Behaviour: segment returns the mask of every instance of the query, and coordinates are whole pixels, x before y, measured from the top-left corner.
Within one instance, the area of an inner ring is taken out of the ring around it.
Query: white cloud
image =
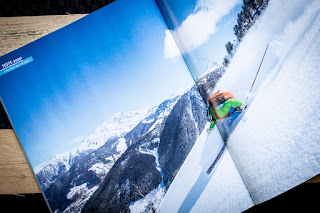
[[[238,4],[239,0],[198,0],[193,13],[188,16],[182,23],[179,27],[172,31],[173,36],[175,37],[181,52],[183,53],[187,53],[192,51],[207,41],[211,35],[215,33],[217,23],[226,15]],[[170,48],[166,46],[166,45],[170,45],[166,41],[169,33],[166,33],[165,44],[165,57],[169,57],[176,56],[168,52]]]
[[[165,58],[173,58],[179,55],[180,55],[180,51],[170,31],[168,30],[167,29],[165,33],[164,50],[164,54]]]

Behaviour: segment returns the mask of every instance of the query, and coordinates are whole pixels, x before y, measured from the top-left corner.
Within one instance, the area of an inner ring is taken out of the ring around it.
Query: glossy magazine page
[[[185,1],[157,0],[172,34],[176,41],[189,69],[209,107],[210,114],[220,132],[255,203],[258,204],[278,195],[318,174],[320,170],[320,135],[319,131],[320,127],[319,116],[316,112],[320,99],[317,95],[320,91],[319,77],[320,57],[319,51],[320,7],[319,0],[276,1],[196,0]],[[215,102],[217,95],[223,96],[225,99],[217,104]],[[218,82],[214,77],[219,76]]]

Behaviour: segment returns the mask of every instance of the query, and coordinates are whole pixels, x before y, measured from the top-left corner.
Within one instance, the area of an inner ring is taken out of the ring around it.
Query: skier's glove
[[[210,134],[213,129],[214,128],[208,128],[207,131],[208,134]]]

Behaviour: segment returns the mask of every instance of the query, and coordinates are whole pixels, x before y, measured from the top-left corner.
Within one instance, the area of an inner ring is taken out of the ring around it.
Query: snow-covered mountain
[[[110,170],[97,190],[92,196],[85,206],[82,212],[100,212],[104,211],[109,212],[135,211],[138,209],[143,209],[147,211],[157,208],[166,190],[170,185],[192,147],[200,134],[204,128],[206,122],[204,118],[206,113],[206,107],[196,85],[182,95],[163,102],[156,111],[140,123],[130,132],[124,137],[129,140],[134,141],[122,155]],[[136,138],[131,136],[136,134]],[[152,198],[149,201],[148,197]]]
[[[45,194],[52,209],[59,212],[79,212],[91,196],[94,193],[106,176],[110,176],[115,180],[117,179],[111,171],[113,170],[114,164],[126,156],[126,157],[131,156],[129,149],[130,150],[138,144],[142,146],[138,149],[145,154],[149,153],[148,155],[156,154],[153,149],[158,146],[160,133],[162,132],[166,120],[177,103],[181,99],[181,95],[177,95],[164,101],[158,106],[152,108],[147,111],[146,116],[141,116],[140,122],[135,122],[137,123],[130,131],[125,134],[119,134],[107,140],[106,143],[71,165],[70,169],[63,175],[58,178],[45,190]],[[117,119],[117,115],[112,120],[116,126],[118,122],[125,124],[129,124],[122,119]],[[106,125],[105,125],[97,129],[96,133],[107,131]],[[144,172],[145,168],[141,168],[139,172]],[[194,93],[197,90],[193,89]],[[198,98],[201,98],[198,93]],[[150,156],[151,160],[154,157]]]
[[[195,142],[205,126],[206,107],[196,85],[185,92],[163,101],[161,104],[143,113],[137,113],[135,118],[139,117],[140,121],[135,123],[134,127],[125,133],[111,135],[103,132],[108,130],[108,123],[98,128],[95,134],[109,135],[103,138],[107,141],[98,148],[82,149],[80,150],[90,150],[89,154],[82,156],[73,163],[67,171],[63,166],[63,174],[56,177],[45,191],[46,197],[53,211],[62,212],[97,211],[96,203],[103,203],[103,211],[136,211],[140,209],[151,209],[157,207]],[[116,115],[112,120],[114,124],[112,131],[120,129],[116,127],[119,123],[128,124],[122,121],[131,116],[123,116],[127,113],[121,113],[124,119],[118,119],[120,114]],[[86,147],[94,147],[93,139],[97,136],[91,135]],[[153,202],[149,202],[148,196]],[[58,168],[57,174],[61,173]]]
[[[52,159],[46,162],[35,168],[35,172],[39,182],[43,190],[45,190],[54,182],[65,174],[70,168],[73,164],[81,159],[86,156],[93,151],[104,145],[104,143],[110,139],[120,137],[127,133],[134,127],[144,118],[149,114],[152,113],[153,108],[149,109],[143,109],[135,110],[128,112],[117,113],[108,121],[99,126],[92,135],[83,140],[79,147],[65,153],[59,154],[55,154]]]

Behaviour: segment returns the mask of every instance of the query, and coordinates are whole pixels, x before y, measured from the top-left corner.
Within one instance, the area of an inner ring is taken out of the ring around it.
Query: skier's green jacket
[[[216,123],[215,121],[221,118],[222,118],[226,117],[229,112],[232,106],[233,107],[240,107],[244,105],[246,105],[240,101],[233,99],[229,99],[225,102],[224,102],[223,106],[219,107],[215,107],[215,113],[214,110],[213,111],[212,107],[209,107],[210,114],[213,116],[214,120],[212,122],[211,120],[210,129],[212,129],[214,128]],[[216,115],[217,113],[217,117]]]

